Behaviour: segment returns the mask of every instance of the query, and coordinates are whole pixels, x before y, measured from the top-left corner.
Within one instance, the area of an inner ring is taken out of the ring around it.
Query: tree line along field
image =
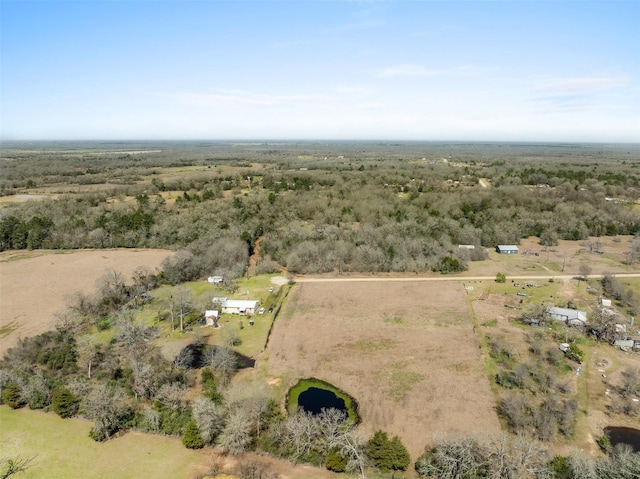
[[[129,429],[179,437],[187,448],[215,447],[233,457],[255,450],[273,457],[320,466],[310,478],[344,470],[367,477],[390,477],[395,472],[447,478],[442,468],[459,453],[477,462],[478,474],[498,474],[496,457],[505,452],[517,462],[535,449],[536,463],[520,460],[523,477],[543,469],[554,477],[584,477],[637,461],[633,454],[595,445],[611,422],[633,424],[638,410],[628,405],[637,392],[638,361],[583,333],[559,328],[533,330],[519,321],[529,308],[572,301],[592,311],[597,295],[611,297],[623,317],[638,313],[638,282],[614,275],[636,271],[640,256],[638,194],[638,147],[631,145],[527,145],[353,144],[284,143],[280,144],[186,143],[48,146],[3,148],[0,223],[2,261],[4,309],[6,272],[55,253],[81,248],[80,254],[114,255],[163,248],[130,271],[107,270],[89,261],[84,288],[70,292],[59,309],[39,309],[38,324],[56,325],[53,331],[30,330],[15,342],[18,323],[2,324],[2,338],[14,341],[0,364],[0,393],[5,406],[50,410],[63,417],[79,415],[92,420],[91,438],[108,442]],[[296,379],[314,376],[331,382],[351,394],[361,405],[362,423],[343,425],[337,415],[284,415],[283,396]],[[256,297],[274,310],[249,326],[248,319],[223,316],[219,329],[201,328],[202,315],[214,295]],[[241,477],[302,477],[283,463],[252,461],[208,464],[209,473],[231,471]],[[563,335],[583,351],[584,376],[575,377],[576,362],[554,348]],[[548,283],[523,297],[515,296],[516,277],[537,276]],[[496,243],[520,244],[523,254],[510,258],[492,252]],[[569,280],[587,269],[607,279]],[[210,275],[223,276],[223,284],[212,286],[204,280]],[[438,281],[440,273],[456,273],[457,281]],[[20,310],[19,295],[10,295],[13,310]],[[526,445],[510,434],[531,435]],[[598,457],[575,456],[578,447]],[[506,273],[505,284],[494,282],[497,273]],[[311,274],[326,282],[307,282]],[[598,379],[601,368],[610,379]],[[602,319],[602,332],[612,328]]]

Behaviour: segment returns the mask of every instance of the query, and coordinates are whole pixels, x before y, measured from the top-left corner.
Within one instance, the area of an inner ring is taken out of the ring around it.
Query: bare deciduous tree
[[[97,292],[101,299],[101,303],[108,308],[111,312],[116,311],[128,300],[128,290],[122,273],[114,269],[108,269],[105,274],[96,281]]]
[[[337,448],[342,456],[347,459],[346,472],[357,472],[361,479],[366,479],[365,469],[367,460],[365,452],[365,447],[366,443],[364,439],[356,435],[351,427],[343,427],[345,428],[333,429],[334,434],[328,444],[329,448]],[[325,418],[330,424],[334,424],[335,415],[330,415]]]
[[[218,374],[221,384],[226,385],[229,381],[233,373],[237,367],[237,357],[235,352],[231,348],[223,346],[218,346],[214,347],[208,348],[206,360],[208,365]]]
[[[640,390],[640,368],[628,368],[621,372],[622,378],[622,382],[619,389],[621,395],[625,398],[630,398],[636,395]]]
[[[235,455],[240,454],[246,450],[251,441],[251,419],[243,409],[235,409],[228,414],[226,422],[218,438],[218,444],[223,450]]]
[[[475,479],[487,467],[481,445],[474,437],[459,437],[451,439],[441,438],[436,439],[434,447],[427,451],[416,461],[416,470],[421,476],[436,477],[443,479]]]
[[[124,393],[119,389],[106,385],[100,385],[91,391],[85,399],[83,403],[83,410],[86,417],[94,421],[94,425],[91,432],[91,437],[99,441],[108,439],[122,427],[122,422],[127,410]]]
[[[161,386],[156,394],[156,399],[166,407],[172,410],[176,410],[177,411],[186,409],[186,404],[185,389],[183,385],[176,382],[168,384],[165,384]]]
[[[0,479],[6,479],[19,473],[27,470],[32,464],[35,458],[36,457],[28,457],[18,456],[16,457],[4,457],[0,458]]]
[[[589,275],[591,274],[592,270],[591,266],[590,266],[586,264],[581,264],[579,268],[579,273],[582,280],[585,281],[587,280]]]
[[[215,440],[222,430],[224,426],[224,418],[219,406],[209,399],[204,397],[198,397],[191,403],[192,415],[200,433],[201,438],[205,443],[210,444]]]
[[[595,469],[595,474],[598,479],[634,479],[640,476],[640,454],[634,452],[630,445],[624,444],[619,444],[614,447],[610,456],[596,460]]]
[[[547,453],[540,443],[527,436],[519,434],[515,436],[503,435],[494,439],[487,444],[484,454],[488,461],[489,470],[488,479],[523,479],[527,478],[546,479],[551,477],[547,467]]]
[[[184,318],[191,310],[194,299],[191,290],[184,286],[177,286],[174,290],[169,299],[169,304],[172,326],[172,331],[174,328],[174,318],[177,314],[179,319],[180,331],[184,332]]]

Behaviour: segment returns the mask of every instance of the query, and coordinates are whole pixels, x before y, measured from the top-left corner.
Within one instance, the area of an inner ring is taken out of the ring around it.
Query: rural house
[[[225,299],[225,301],[221,303],[222,314],[228,314],[251,315],[255,314],[259,304],[259,301],[255,300],[241,300]]]
[[[585,326],[587,321],[587,312],[569,308],[551,307],[547,308],[547,316],[552,319],[559,321],[565,322],[567,324],[574,326]]]
[[[518,254],[518,250],[519,252],[518,246],[514,245],[499,245],[497,246],[496,247],[496,252],[500,254]]]

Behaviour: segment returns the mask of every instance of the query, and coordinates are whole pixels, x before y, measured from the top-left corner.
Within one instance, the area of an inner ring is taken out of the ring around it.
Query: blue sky
[[[82,1],[0,0],[0,139],[380,139],[411,140],[640,142],[640,0],[512,0],[492,1],[378,0],[344,1],[86,0]]]

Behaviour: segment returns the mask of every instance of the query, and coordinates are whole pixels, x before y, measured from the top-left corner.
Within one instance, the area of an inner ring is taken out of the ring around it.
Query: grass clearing
[[[94,442],[88,435],[92,422],[76,419],[62,419],[53,414],[25,409],[13,410],[5,406],[0,406],[0,442],[3,456],[34,457],[32,466],[19,477],[23,479],[37,479],[45,477],[49,479],[130,479],[148,478],[159,479],[190,479],[200,472],[205,470],[209,460],[206,451],[196,451],[185,449],[179,438],[175,438],[131,432],[103,443]]]

